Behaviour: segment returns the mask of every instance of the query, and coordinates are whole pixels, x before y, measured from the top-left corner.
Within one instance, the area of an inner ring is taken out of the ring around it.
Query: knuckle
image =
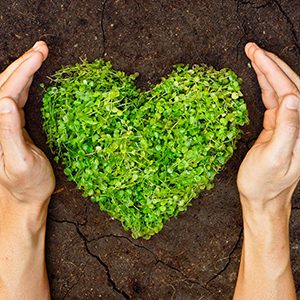
[[[39,58],[39,60],[42,61],[44,60],[44,56],[42,52],[40,51],[36,51],[34,52],[33,52],[32,56],[40,57]]]
[[[276,124],[275,123],[276,117],[275,119],[276,110],[272,109],[273,110],[266,110],[264,114],[263,125],[263,127],[267,130],[272,130],[274,129]]]
[[[268,110],[267,109],[264,113],[264,119],[267,119],[270,115],[270,111]]]
[[[31,156],[26,155],[19,159],[13,164],[8,167],[9,171],[14,177],[21,178],[22,178],[28,175],[31,170],[33,166],[33,160]]]
[[[298,113],[297,111],[293,111],[289,113],[289,115],[281,117],[280,121],[279,119],[278,121],[277,119],[278,129],[282,134],[287,133],[287,134],[292,133],[299,128]]]
[[[269,165],[271,166],[271,169],[276,170],[277,170],[277,171],[281,169],[284,163],[282,158],[280,157],[273,157],[273,160],[272,157],[269,161]]]
[[[267,160],[267,165],[269,169],[277,172],[284,168],[284,167],[286,163],[286,159],[282,156],[284,155],[276,154],[270,154],[272,155],[268,155]]]
[[[260,48],[259,48],[257,49],[256,49],[254,53],[253,52],[254,58],[256,58],[261,55],[265,55],[265,51]]]
[[[289,168],[289,165],[286,158],[282,155],[276,155],[278,156],[273,156],[269,157],[268,164],[270,172],[271,170],[270,174],[273,181],[274,178],[281,178],[285,176],[288,168]]]
[[[15,107],[15,101],[10,97],[4,94],[6,93],[6,92],[4,88],[2,87],[4,86],[0,86],[0,101],[2,102],[4,101],[10,104],[14,107]]]
[[[289,121],[286,125],[285,132],[286,130],[286,134],[290,135],[294,135],[293,136],[297,133],[298,133],[299,127],[298,125],[290,122]]]
[[[2,135],[7,136],[11,136],[13,132],[13,129],[6,124],[4,123],[3,125],[3,122],[0,122],[0,129],[2,133]]]
[[[299,101],[300,101],[299,91],[298,90],[296,86],[294,84],[291,91],[291,92],[286,94],[282,96],[282,102],[284,103],[288,101],[289,99],[293,98]]]
[[[299,122],[295,122],[295,120],[286,120],[278,129],[279,135],[283,137],[284,136],[285,136],[289,139],[291,139],[296,135],[298,135],[299,129]]]

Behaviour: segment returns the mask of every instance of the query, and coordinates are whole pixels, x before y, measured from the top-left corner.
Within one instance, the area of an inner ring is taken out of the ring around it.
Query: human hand
[[[55,181],[51,165],[43,152],[34,145],[24,128],[25,122],[23,108],[26,103],[30,86],[35,72],[39,69],[48,54],[47,45],[43,42],[38,42],[35,46],[8,67],[0,76],[0,246],[0,299],[50,299],[50,293],[46,270],[44,249],[45,245],[46,217],[50,197],[54,189]]]
[[[38,42],[33,48],[28,51],[21,57],[10,65],[5,71],[0,74],[0,198],[1,204],[10,205],[28,204],[30,207],[39,208],[48,204],[49,199],[54,189],[55,181],[52,169],[48,160],[41,150],[34,145],[24,128],[25,122],[23,108],[27,100],[30,86],[32,82],[34,73],[38,70],[48,55],[48,50],[47,45],[43,42]]]
[[[264,117],[263,129],[257,140],[246,156],[240,168],[238,175],[238,188],[240,193],[243,212],[244,234],[243,248],[238,278],[234,296],[234,300],[243,299],[296,299],[295,285],[294,285],[290,261],[289,240],[289,221],[291,209],[291,197],[299,181],[300,173],[300,135],[299,131],[300,117],[300,80],[298,75],[286,64],[275,55],[259,48],[254,43],[248,43],[245,49],[255,71],[262,91],[262,97],[266,110]]]
[[[299,181],[300,175],[300,135],[299,127],[300,119],[299,115],[300,109],[300,78],[290,67],[275,55],[264,50],[252,43],[247,43],[245,50],[247,55],[250,60],[255,71],[262,91],[262,97],[266,110],[264,118],[263,130],[255,143],[246,156],[240,168],[238,175],[238,188],[241,195],[242,205],[252,209],[256,208],[264,209],[272,202],[272,210],[279,210],[291,206],[290,199]]]

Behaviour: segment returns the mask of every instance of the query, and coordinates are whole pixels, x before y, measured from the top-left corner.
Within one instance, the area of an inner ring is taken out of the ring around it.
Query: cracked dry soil
[[[244,43],[251,40],[278,54],[300,74],[300,4],[299,0],[241,1],[228,0],[224,1],[161,0],[157,1],[143,0],[89,0],[85,1],[73,0],[8,0],[0,2],[0,15],[1,25],[0,64],[2,69],[33,44],[38,38],[49,42],[50,56],[35,78],[26,110],[27,128],[37,145],[44,150],[53,162],[51,154],[47,147],[41,125],[41,91],[39,84],[48,81],[47,77],[63,65],[74,63],[85,57],[90,60],[101,57],[111,60],[114,67],[130,73],[139,72],[138,86],[145,88],[167,74],[174,63],[205,63],[219,68],[228,67],[233,69],[244,79],[243,90],[249,110],[251,121],[233,156],[222,173],[216,178],[214,190],[202,193],[185,213],[167,223],[163,231],[148,241],[132,239],[119,223],[100,211],[96,205],[83,198],[73,183],[67,182],[60,165],[53,163],[57,179],[57,187],[52,199],[49,211],[47,243],[47,261],[53,299],[231,299],[237,274],[242,240],[241,212],[235,181],[238,168],[245,154],[261,130],[263,111],[259,90],[253,71],[247,67],[247,60],[243,52]],[[296,286],[300,297],[300,190],[295,193],[291,223],[291,252]]]

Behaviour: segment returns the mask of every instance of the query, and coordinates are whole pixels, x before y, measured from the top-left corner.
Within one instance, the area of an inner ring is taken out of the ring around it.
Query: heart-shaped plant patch
[[[101,210],[108,212],[111,216],[121,221],[126,230],[130,229],[134,238],[142,237],[147,239],[162,229],[165,222],[179,213],[186,210],[192,199],[198,196],[200,191],[212,187],[214,178],[232,155],[237,141],[241,134],[239,127],[248,122],[247,110],[240,89],[240,80],[234,72],[228,69],[217,71],[213,67],[177,65],[169,76],[147,91],[140,91],[135,85],[134,81],[137,76],[114,70],[109,62],[98,60],[92,63],[85,62],[61,69],[52,77],[53,85],[46,90],[43,100],[43,108],[44,128],[48,136],[49,145],[56,154],[56,159],[61,161],[65,168],[65,174],[83,190],[83,195],[98,203]]]

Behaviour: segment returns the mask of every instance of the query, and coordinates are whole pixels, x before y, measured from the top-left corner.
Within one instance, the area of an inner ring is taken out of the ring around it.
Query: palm
[[[48,54],[48,49],[45,43],[41,43],[38,50],[31,49],[20,58],[9,66],[5,71],[0,74],[0,106],[7,105],[1,115],[0,130],[0,190],[6,189],[17,199],[24,201],[44,201],[49,198],[54,188],[55,181],[52,169],[48,160],[42,151],[35,146],[24,128],[24,117],[23,108],[26,103],[30,86],[35,72],[39,69],[42,63],[46,58]]]
[[[263,129],[257,140],[246,156],[240,168],[238,176],[238,184],[240,192],[250,199],[263,199],[272,198],[283,192],[291,193],[297,184],[300,174],[300,159],[299,154],[300,150],[299,119],[299,108],[287,109],[286,105],[291,100],[298,104],[300,97],[299,89],[300,85],[300,80],[297,74],[292,71],[286,64],[273,54],[264,51],[250,44],[246,48],[246,52],[251,61],[257,75],[258,80],[262,90],[262,97],[266,109],[264,117]]]

